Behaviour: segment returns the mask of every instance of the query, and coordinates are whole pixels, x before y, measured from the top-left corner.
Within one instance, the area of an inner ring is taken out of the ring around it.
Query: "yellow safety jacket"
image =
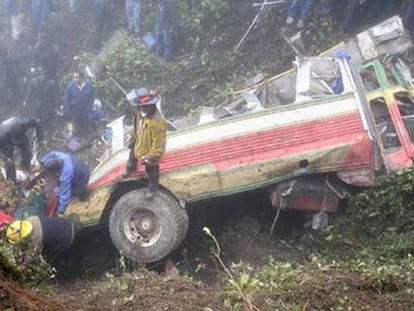
[[[134,154],[137,159],[141,159],[143,157],[150,157],[155,162],[159,161],[165,152],[166,146],[167,129],[168,125],[166,120],[162,113],[157,109],[153,116],[142,117],[139,111],[134,117],[134,126],[132,132],[132,136],[135,141],[134,149]]]

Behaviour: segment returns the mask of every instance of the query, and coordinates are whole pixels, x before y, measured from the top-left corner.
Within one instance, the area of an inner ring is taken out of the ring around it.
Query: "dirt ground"
[[[270,261],[295,266],[293,281],[300,290],[294,289],[283,279],[274,279],[275,284],[280,282],[280,290],[260,292],[254,296],[254,303],[261,311],[290,310],[292,305],[297,305],[299,310],[341,310],[342,306],[352,305],[354,310],[412,310],[413,291],[404,284],[405,280],[374,283],[359,273],[345,267],[335,267],[330,264],[312,265],[312,256],[319,253],[320,246],[310,230],[303,226],[307,221],[306,215],[294,212],[281,213],[273,237],[269,233],[275,212],[261,194],[257,192],[214,203],[206,212],[197,210],[201,220],[192,218],[193,223],[183,247],[171,257],[181,275],[165,274],[163,262],[146,267],[130,265],[118,256],[104,228],[86,233],[78,239],[71,251],[57,260],[57,276],[47,284],[43,284],[27,290],[7,281],[0,282],[0,310],[136,310],[140,311],[179,310],[187,311],[200,310],[204,311],[219,310],[251,310],[245,306],[235,309],[226,306],[229,278],[213,255],[214,248],[211,239],[201,231],[200,226],[208,226],[219,242],[222,250],[221,257],[224,263],[231,271],[241,263],[253,274],[268,266]]]
[[[221,309],[215,301],[213,289],[208,287],[201,283],[192,281],[186,278],[168,279],[154,272],[150,272],[143,270],[118,278],[113,276],[106,276],[102,281],[92,284],[85,289],[85,284],[75,284],[58,288],[57,295],[64,303],[82,301],[83,307],[87,310],[176,310],[199,310],[205,307],[209,307],[215,310]]]
[[[81,282],[63,286],[51,286],[39,290],[41,294],[22,289],[16,285],[4,281],[0,283],[0,309],[5,310],[132,310],[197,310],[209,306],[215,310],[220,310],[219,306],[214,300],[214,292],[201,283],[197,283],[185,278],[173,279],[166,279],[155,273],[146,271],[140,271],[119,278],[113,277],[107,277],[100,281],[90,282]]]
[[[223,303],[220,296],[221,286],[226,278],[222,268],[218,265],[211,251],[212,244],[208,237],[198,228],[193,227],[182,249],[171,257],[176,266],[181,272],[180,276],[166,276],[163,262],[151,266],[128,269],[119,257],[110,240],[105,228],[84,233],[76,242],[73,248],[60,258],[56,258],[58,274],[52,284],[41,285],[32,292],[5,281],[1,283],[0,309],[21,310],[166,310],[223,310]],[[303,218],[293,214],[283,215],[274,236],[270,238],[269,231],[273,214],[267,203],[259,207],[250,204],[254,196],[242,196],[222,206],[209,208],[202,225],[210,226],[219,240],[223,250],[222,257],[226,264],[244,262],[258,270],[265,265],[270,257],[281,260],[302,262],[309,253],[298,237],[305,232],[302,226]],[[227,208],[225,215],[219,222],[217,217],[223,206]]]

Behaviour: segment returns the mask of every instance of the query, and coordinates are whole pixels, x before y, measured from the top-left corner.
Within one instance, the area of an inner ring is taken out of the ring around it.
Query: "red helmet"
[[[133,90],[127,95],[127,98],[134,107],[139,107],[151,105],[155,105],[160,102],[160,97],[158,96],[154,90],[151,90],[147,88],[141,88]]]

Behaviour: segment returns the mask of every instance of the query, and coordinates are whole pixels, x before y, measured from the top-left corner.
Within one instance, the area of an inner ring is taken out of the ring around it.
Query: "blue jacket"
[[[67,88],[66,91],[64,103],[65,113],[67,114],[80,116],[84,115],[86,116],[89,111],[91,111],[95,97],[95,93],[94,88],[89,81],[85,81],[85,86],[81,89],[73,82],[70,83]]]
[[[63,160],[63,166],[59,173],[59,182],[56,191],[59,200],[58,213],[64,213],[72,198],[74,196],[79,192],[80,188],[86,188],[89,178],[90,173],[89,169],[84,162],[73,156],[69,154],[61,152],[53,151],[48,153],[41,159],[41,163],[45,163],[46,161],[57,158]]]

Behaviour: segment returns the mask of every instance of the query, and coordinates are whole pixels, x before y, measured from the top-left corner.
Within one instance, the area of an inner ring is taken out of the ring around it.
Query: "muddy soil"
[[[75,310],[78,308],[74,305],[66,302],[59,302],[51,300],[47,297],[40,295],[34,293],[19,286],[6,281],[0,281],[0,310],[20,310],[25,311],[38,310],[51,311],[69,309]]]
[[[243,262],[258,270],[267,263],[270,257],[283,261],[300,262],[306,259],[310,252],[300,239],[307,232],[303,227],[304,216],[293,213],[282,214],[273,237],[268,234],[275,213],[260,192],[254,192],[218,202],[211,202],[201,207],[195,207],[199,217],[192,216],[192,227],[182,248],[170,257],[182,275],[178,277],[165,275],[164,261],[146,267],[129,265],[120,257],[111,242],[106,227],[86,231],[78,236],[71,250],[51,261],[58,270],[52,284],[39,286],[36,293],[19,288],[19,286],[4,282],[1,288],[3,307],[12,306],[19,310],[68,310],[68,306],[73,310],[199,310],[209,307],[213,310],[223,310],[219,288],[225,281],[226,277],[211,252],[212,243],[200,229],[204,226],[209,226],[217,237],[223,250],[222,257],[227,265]]]
[[[215,296],[213,288],[209,288],[203,284],[183,277],[172,279],[166,278],[156,273],[141,269],[136,272],[130,273],[121,277],[115,277],[109,274],[106,276],[102,277],[100,281],[88,282],[80,282],[66,285],[55,288],[54,296],[59,300],[71,303],[82,302],[83,306],[86,310],[176,310],[200,310],[204,307],[210,307],[216,310],[220,309],[219,305],[215,302]]]

